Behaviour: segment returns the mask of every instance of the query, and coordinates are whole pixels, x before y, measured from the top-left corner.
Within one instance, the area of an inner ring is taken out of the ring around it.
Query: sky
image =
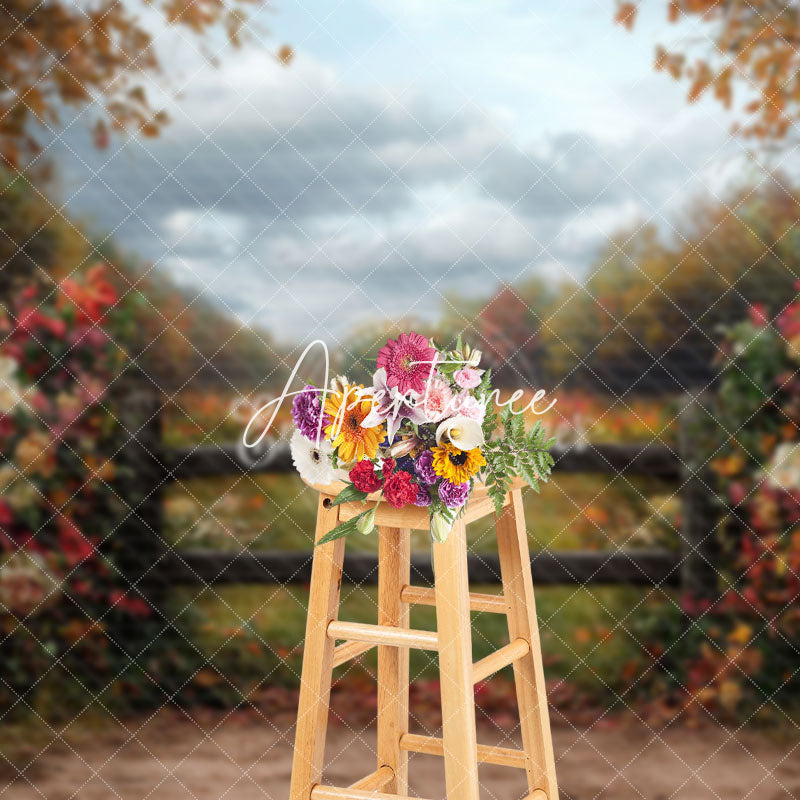
[[[256,17],[249,45],[233,51],[217,36],[206,47],[219,54],[219,66],[212,65],[189,34],[151,22],[169,83],[146,78],[149,92],[167,109],[172,121],[159,139],[116,138],[108,150],[93,149],[83,112],[51,144],[66,207],[101,237],[110,236],[125,251],[249,323],[291,342],[341,339],[361,323],[404,316],[434,320],[451,294],[486,298],[499,286],[537,273],[552,281],[587,278],[607,237],[630,226],[652,221],[669,237],[690,199],[704,192],[723,197],[726,186],[742,177],[746,143],[730,137],[731,116],[711,100],[687,106],[684,87],[652,69],[655,44],[706,35],[702,28],[667,24],[665,2],[646,5],[633,34],[613,24],[614,2],[598,0],[559,3],[501,0],[348,0],[344,2],[278,3]],[[285,42],[297,53],[289,68],[279,65],[273,54]]]

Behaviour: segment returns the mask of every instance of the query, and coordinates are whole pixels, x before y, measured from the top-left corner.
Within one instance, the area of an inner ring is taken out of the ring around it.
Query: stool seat
[[[426,530],[430,528],[429,512],[427,508],[410,505],[395,510],[385,499],[380,499],[380,492],[375,492],[368,495],[363,503],[358,501],[340,504],[339,523],[344,522],[365,511],[368,504],[377,504],[375,520],[376,526],[397,527],[419,530]],[[483,482],[475,481],[462,519],[467,524],[494,512],[494,505]],[[309,483],[305,481],[307,485],[314,489],[330,503],[348,484],[338,481],[323,485]],[[511,491],[527,485],[521,478],[514,478],[510,487]],[[510,492],[506,498],[505,505],[509,502]]]
[[[314,553],[289,800],[410,800],[408,753],[424,753],[443,757],[447,800],[479,800],[478,763],[487,762],[526,770],[529,800],[559,800],[522,499],[523,480],[516,479],[507,493],[499,516],[484,484],[475,483],[466,510],[457,518],[446,541],[432,544],[434,588],[412,586],[410,572],[410,529],[429,529],[429,509],[410,505],[397,510],[375,493],[360,501],[332,504],[346,483],[336,482],[322,486],[308,484],[319,493],[316,542],[338,525],[365,511],[365,503],[375,505],[375,522],[378,527],[378,609],[376,625],[338,619],[345,537],[317,545]],[[325,743],[333,669],[361,656],[374,647],[378,649],[377,756],[376,770],[347,788],[323,784]],[[513,666],[523,744],[520,751],[478,744],[473,687],[506,666]],[[442,710],[442,737],[424,736],[409,733],[409,652],[412,647],[438,653]],[[468,585],[466,523],[494,514],[503,591],[502,595],[470,593]],[[470,616],[471,610],[507,615],[508,643],[473,664]],[[417,603],[436,607],[437,631],[417,630],[410,626],[410,608]]]

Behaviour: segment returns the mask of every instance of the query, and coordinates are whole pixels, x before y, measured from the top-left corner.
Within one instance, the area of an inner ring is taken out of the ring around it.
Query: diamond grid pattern
[[[351,300],[353,295],[358,295],[360,300],[369,302],[380,315],[388,320],[388,315],[385,314],[379,306],[375,299],[366,294],[358,283],[348,276],[346,266],[337,264],[333,262],[333,266],[339,271],[342,277],[346,278],[351,281],[352,287],[351,294],[343,302],[333,309],[331,311],[323,320],[314,320],[320,327],[335,343],[338,346],[346,351],[348,356],[352,357],[355,362],[360,361],[359,355],[348,352],[344,342],[340,341],[332,330],[329,329],[327,324],[332,316],[340,310],[344,303]],[[401,181],[405,186],[426,209],[432,214],[436,212],[437,208],[428,204],[424,198],[419,196],[417,192],[410,186],[403,181],[396,170],[391,170],[388,164],[382,161],[381,156],[366,144],[359,133],[350,129],[346,122],[342,119],[338,118],[339,122],[348,127],[349,131],[353,136],[353,140],[358,142],[368,148],[370,152],[377,160],[381,161],[386,168],[393,172],[393,177]],[[419,278],[425,283],[427,283],[430,291],[436,294],[441,298],[443,302],[450,305],[450,310],[458,314],[458,309],[454,307],[450,302],[437,287],[448,275],[457,266],[458,262],[454,263],[436,282],[432,283],[413,266],[399,251],[399,245],[393,247],[394,254],[403,257],[407,267],[414,271]],[[364,223],[371,227],[373,231],[376,235],[380,236],[381,232],[377,229],[368,217],[363,214],[363,204],[361,208],[357,208],[351,204],[337,188],[335,185],[325,178],[324,174],[325,170],[323,168],[318,174],[306,189],[309,189],[318,178],[325,181],[329,188],[333,189],[350,207],[354,216],[358,216]],[[231,111],[227,118],[221,121],[215,128],[210,131],[206,132],[196,125],[198,131],[205,137],[203,141],[209,141],[227,158],[235,165],[235,163],[228,154],[224,152],[214,140],[213,137],[214,131],[220,126],[229,118],[232,117],[241,106],[248,105],[250,109],[259,113],[247,97],[240,97],[241,102],[235,107]],[[460,237],[457,231],[451,229],[451,233],[458,239],[460,244],[464,246],[465,250],[471,255],[479,260],[482,266],[486,269],[487,275],[490,275],[497,280],[500,281],[499,277],[492,268],[485,260],[481,258],[475,249],[480,240],[471,246]],[[201,502],[198,498],[193,495],[189,487],[182,482],[179,482],[180,487],[190,495],[203,509],[204,516],[207,515],[225,528],[224,523],[219,520],[216,516],[213,509],[213,503],[211,506],[207,506]],[[204,286],[198,294],[196,299],[199,299],[203,294],[208,293],[214,296],[216,300],[225,305],[225,300],[217,296],[210,284],[204,281],[200,276],[196,276],[198,282]],[[279,287],[279,290],[265,302],[259,312],[268,308],[271,301],[273,301],[280,290],[285,290],[288,282],[289,278],[281,281],[280,278],[269,274],[269,277],[272,278]],[[610,767],[615,770],[618,777],[627,782],[629,786],[637,792],[640,796],[644,796],[639,789],[638,789],[630,783],[624,774],[623,769],[618,769],[605,757],[601,751],[596,749],[599,756],[607,761]],[[463,332],[468,334],[471,337],[479,337],[481,334],[476,328],[473,320],[462,317],[464,324],[464,328]],[[145,748],[147,751],[149,756],[158,761],[164,767],[165,771],[174,779],[188,792],[194,796],[185,785],[178,780],[175,775],[175,768],[169,769],[161,762],[158,759],[157,755],[153,753],[150,748]],[[531,232],[531,235],[532,242],[539,247],[540,253],[550,255],[557,264],[558,260],[550,249],[552,242],[550,245],[537,241]],[[87,163],[83,162],[86,167],[91,170],[93,179],[99,180],[108,191],[115,195],[118,199],[122,200],[112,186],[102,179],[98,172],[91,169]],[[200,225],[207,215],[213,214],[213,207],[205,210],[202,214],[182,237],[188,237],[198,225]],[[607,486],[602,489],[598,493],[598,497],[608,488],[609,488],[615,479],[620,479],[624,480],[628,486],[638,492],[639,491],[635,488],[624,474],[620,473],[613,475]],[[208,591],[213,592],[220,602],[226,605],[231,612],[235,614],[235,610],[227,604],[225,598],[218,593],[213,589],[213,585],[205,584],[201,584],[203,592]],[[625,395],[629,393],[633,387],[631,389],[623,393],[616,396],[616,402],[624,407],[631,413],[635,415],[637,413],[628,404],[625,399]],[[226,231],[230,234],[232,239],[240,245],[244,244],[245,251],[252,257],[254,261],[257,259],[251,249],[255,240],[245,244],[239,241],[230,230]],[[665,518],[661,512],[661,510],[650,505],[650,509],[652,510],[652,514],[644,524],[652,519],[652,518],[657,517],[670,526],[672,524]],[[232,391],[237,393],[241,399],[244,399],[235,387],[231,385],[227,378],[223,375],[215,368],[210,359],[205,359],[206,365],[217,372],[223,380],[226,380],[231,387]],[[667,220],[662,210],[656,209],[652,209],[652,215],[650,219],[658,219],[667,225],[670,225],[669,220]],[[452,85],[453,89],[455,90],[465,97],[464,107],[472,102],[468,93],[464,89],[453,82]],[[281,134],[261,115],[266,126],[271,127],[274,132],[279,135],[282,140],[285,140],[292,146],[296,153],[302,157],[302,153],[289,142],[286,138],[287,134]],[[684,763],[693,775],[693,777],[703,783],[705,787],[715,795],[713,796],[720,796],[710,788],[699,775],[699,770],[692,770],[684,761]],[[366,598],[370,597],[363,589],[361,586],[355,585],[348,590],[353,594],[357,594],[361,598]],[[629,636],[633,635],[624,625],[626,620],[635,610],[637,606],[636,606],[622,619],[618,621],[619,627]],[[63,741],[64,741],[77,758],[81,758],[80,753],[69,745],[60,733],[48,725],[53,734]],[[472,171],[462,164],[459,165],[464,169],[465,177],[465,182],[468,178],[479,183],[479,182],[472,169]],[[157,232],[157,231],[150,229],[154,237],[159,239],[166,249],[165,256],[175,247],[163,241]],[[580,209],[569,196],[568,194],[564,193],[565,197],[572,202],[576,209],[577,213],[576,219],[585,215],[586,209]],[[285,208],[282,213],[282,217],[284,214],[302,233],[302,229],[290,216],[290,208]],[[578,503],[573,502],[576,512],[575,520],[586,510],[586,506],[581,507]],[[129,208],[130,216],[135,216],[143,223],[147,225],[146,221],[137,212],[137,208]],[[548,174],[547,172],[543,172],[540,180],[547,180],[551,183],[563,193],[563,192]],[[256,482],[251,478],[247,476],[243,476],[237,480],[235,486],[241,481],[247,481],[253,486],[257,486]],[[617,321],[613,333],[618,329],[626,330],[624,325],[626,317],[623,318]],[[99,770],[92,769],[87,763],[86,766],[92,771],[93,777],[103,780]],[[586,292],[588,295],[588,290],[585,285],[576,286],[575,295],[576,297],[579,292]],[[18,697],[18,702],[22,703],[29,707],[33,713],[36,713],[24,696],[19,698]],[[165,181],[169,178],[175,179],[174,170],[169,171],[165,166],[164,170],[166,174]],[[63,216],[62,212],[65,204],[57,208],[53,206],[54,217],[56,215]],[[586,732],[580,731],[576,728],[575,731],[579,738],[585,741],[589,741],[586,737]],[[167,402],[174,400],[178,392],[168,393],[170,392],[165,392],[165,396],[167,397]],[[306,9],[311,16],[314,17],[319,27],[324,28],[325,20],[316,19],[312,13]],[[659,431],[653,431],[654,439],[661,440],[664,430]],[[587,591],[592,596],[594,600],[598,602],[602,605],[601,601],[594,595],[588,587],[583,587],[582,591]],[[364,742],[363,731],[353,731],[354,736]],[[130,732],[130,741],[138,741],[137,736],[137,729]],[[61,141],[63,142],[62,135],[55,131],[52,132],[54,136],[54,141]],[[242,171],[242,180],[249,179],[248,172],[255,166],[255,164],[251,166],[250,170]],[[258,187],[260,191],[264,194],[266,200],[274,205],[274,201],[267,195],[261,187]],[[171,553],[176,553],[175,548],[176,544],[180,544],[180,540],[175,544],[167,545]],[[383,262],[379,262],[370,275],[378,272],[383,265]],[[660,735],[655,731],[651,729],[649,732],[653,735],[653,740],[657,739],[661,739]],[[286,359],[281,359],[282,365],[284,366],[288,366],[287,362],[294,353],[290,353]],[[281,515],[286,515],[287,509],[291,506],[291,501],[280,511]],[[230,262],[224,266],[220,273],[220,277],[230,267],[232,262]],[[409,305],[409,314],[413,311],[419,301],[418,300]],[[636,714],[635,709],[631,708],[627,702],[626,704],[624,697],[618,697],[617,699],[621,701],[630,708],[633,713]],[[113,792],[115,796],[121,796],[109,784],[104,781],[105,785]],[[687,165],[684,164],[691,173],[691,178],[700,179],[699,175],[689,169]],[[257,612],[257,611],[247,619],[240,619],[243,624],[251,621]],[[552,321],[552,317],[551,320],[541,320],[542,326],[548,328],[550,327],[548,323]],[[75,157],[82,160],[79,154],[67,145],[68,148]],[[140,431],[129,431],[132,439],[136,438]],[[776,705],[773,697],[765,697],[765,703],[769,702]],[[542,624],[558,635],[548,624],[546,620],[541,620]],[[410,47],[414,49],[414,41],[407,37],[406,40]],[[436,131],[432,132],[426,131],[435,142],[436,140]],[[653,284],[653,291],[661,291],[663,293],[659,284]],[[229,86],[231,92],[238,96],[239,94],[234,86]],[[623,178],[624,169],[615,176],[614,181],[618,178]],[[690,320],[694,328],[699,330],[697,324],[698,320]],[[618,549],[622,546],[614,542],[610,542],[611,546]],[[131,144],[127,146],[140,146],[136,140],[131,140]],[[252,321],[257,317],[257,314],[253,314],[251,319],[244,323],[243,326]],[[249,774],[249,772],[253,765],[251,767],[243,771],[242,775],[243,777]],[[577,60],[585,60],[588,64],[591,59],[589,58],[582,59],[576,53]],[[334,239],[335,235],[333,233],[325,244],[329,244]],[[739,731],[737,730],[730,733],[731,738],[735,738]],[[631,159],[629,166],[638,158],[640,154],[638,154]],[[789,265],[784,264],[787,270],[794,274],[794,272]],[[323,97],[320,97],[317,102],[326,105]],[[225,755],[232,761],[234,761],[234,757],[226,752]],[[630,182],[626,181],[629,187],[635,192],[636,190]],[[264,377],[264,384],[273,376],[269,375]],[[551,29],[549,32],[558,38],[558,33]],[[730,287],[730,291],[736,292],[737,290],[734,284]],[[328,106],[327,110],[336,115],[336,111]],[[192,157],[193,153],[188,153],[185,160],[187,161]],[[659,139],[657,132],[651,131],[655,139]],[[206,739],[210,738],[211,734],[206,732],[203,732]],[[437,66],[434,59],[428,59],[433,66]],[[269,643],[262,639],[262,643],[267,647],[270,647]],[[373,45],[376,49],[380,44],[380,39]],[[482,532],[481,537],[482,538],[488,533],[488,529]],[[568,642],[562,640],[562,644],[568,647],[570,646]],[[717,154],[715,152],[709,159],[710,163]],[[491,196],[491,193],[483,186],[480,187]],[[20,620],[16,622],[22,627],[24,627],[24,623]],[[771,774],[771,771],[764,766],[765,773]],[[280,355],[276,353],[270,348],[271,352],[280,359]],[[191,78],[184,83],[188,87],[191,82]],[[511,214],[514,207],[513,205],[506,213]],[[269,720],[262,715],[263,720],[269,725]],[[269,156],[269,151],[264,153],[263,159]],[[330,13],[332,14],[342,5],[340,4]],[[186,37],[182,36],[180,37],[186,42],[190,42]],[[184,411],[188,419],[192,420],[188,412]],[[706,264],[710,269],[714,269],[713,264]],[[121,149],[111,157],[115,157],[123,150]],[[648,499],[642,496],[643,501],[649,504]],[[510,358],[506,361],[514,368]],[[683,787],[679,786],[675,788],[675,793]],[[156,261],[151,269],[155,268],[159,264]],[[693,32],[702,34],[698,25],[698,30]],[[269,343],[263,342],[265,347],[270,347]],[[646,202],[645,198],[639,194],[640,199]],[[597,343],[596,347],[598,347],[602,344],[602,340]],[[80,680],[77,676],[73,676],[76,681],[80,682]],[[648,742],[643,749],[643,751],[651,744]],[[570,420],[566,419],[564,420],[567,424],[571,424]],[[137,513],[135,508],[131,509],[131,513]],[[340,157],[345,153],[342,151],[336,158]],[[225,721],[225,717],[219,723],[220,726]],[[532,186],[528,191],[529,192],[533,190],[536,186]],[[790,794],[789,790],[783,787],[787,794]],[[734,214],[736,209],[730,209],[731,213]],[[174,330],[177,330],[173,324],[169,323]],[[580,656],[576,653],[573,654],[580,660]],[[774,176],[769,176],[770,180],[775,180]],[[639,717],[641,722],[646,725],[646,722]],[[558,535],[554,537],[553,541],[558,540]],[[678,264],[675,267],[676,270],[682,265]],[[568,527],[568,523],[561,532],[563,532]],[[157,679],[154,677],[153,682],[157,684]],[[186,116],[187,121],[192,122],[190,118]],[[258,235],[263,235],[264,231],[260,231]],[[680,158],[674,152],[673,154],[676,158]],[[81,187],[75,192],[77,193],[84,187]],[[524,196],[519,198],[518,203],[523,199]],[[338,232],[340,232],[344,227],[344,223]],[[570,498],[565,494],[566,499],[570,501]],[[98,697],[95,696],[94,700],[98,702]],[[364,67],[364,63],[360,63],[359,66]],[[668,146],[664,141],[660,142],[666,146]],[[264,605],[268,602],[272,598],[268,598]],[[507,736],[507,732],[503,732],[503,736]],[[310,113],[311,109],[310,107],[306,113]],[[485,237],[489,233],[487,232],[481,238]],[[109,236],[113,236],[113,230],[109,235]],[[231,531],[227,530],[229,534],[233,535]],[[337,43],[346,50],[341,44],[341,42]],[[654,587],[654,591],[659,588],[661,587]],[[234,188],[232,185],[228,192]],[[323,249],[324,245],[320,247],[320,251]],[[566,600],[564,606],[570,601]],[[608,708],[604,714],[611,710]],[[723,298],[719,298],[716,302],[718,302]],[[587,446],[591,447],[591,444],[587,443]],[[769,623],[769,621],[765,621],[765,625]],[[611,691],[611,687],[605,687],[608,689]],[[567,720],[565,720],[568,724],[572,724]],[[105,709],[110,714],[112,713],[107,709]],[[598,154],[602,159],[602,154]],[[765,182],[768,178],[766,177],[764,178]],[[157,187],[153,187],[155,192]],[[404,242],[399,242],[401,246]],[[263,265],[259,265],[263,270]],[[152,346],[156,346],[155,341]],[[373,602],[371,597],[369,602]],[[788,753],[786,757],[787,757],[792,753]],[[494,223],[497,225],[499,220]],[[134,68],[135,68],[135,65],[130,65]],[[302,268],[296,272],[302,271]],[[596,301],[597,301],[597,298],[592,298]],[[224,345],[220,347],[221,351]],[[784,157],[788,158],[789,154]],[[535,15],[533,11],[530,13]],[[394,98],[391,102],[395,102]],[[610,332],[607,336],[611,336]],[[595,646],[599,648],[599,644]],[[119,724],[123,724],[121,720]],[[756,757],[751,754],[754,759]],[[114,757],[112,755],[109,760]],[[35,788],[35,784],[31,784]],[[311,166],[310,161],[308,166]],[[168,323],[168,320],[163,320]],[[587,365],[583,364],[584,368]],[[713,531],[708,534],[713,534]],[[219,423],[222,424],[223,420]],[[42,721],[47,724],[43,719]],[[674,754],[678,757],[677,753]],[[232,785],[231,790],[234,788]],[[152,157],[152,154],[148,154]],[[672,198],[668,198],[670,201]],[[643,600],[639,602],[645,602]],[[513,53],[513,48],[511,52]]]

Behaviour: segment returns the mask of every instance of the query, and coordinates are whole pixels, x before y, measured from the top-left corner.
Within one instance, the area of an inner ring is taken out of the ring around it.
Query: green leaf
[[[368,495],[368,493],[358,490],[352,483],[343,488],[331,503],[331,506],[335,506],[343,503],[355,501],[363,501]]]
[[[355,517],[340,524],[322,537],[316,544],[317,546],[328,543],[358,530],[357,525],[357,521],[374,510],[370,508]]]

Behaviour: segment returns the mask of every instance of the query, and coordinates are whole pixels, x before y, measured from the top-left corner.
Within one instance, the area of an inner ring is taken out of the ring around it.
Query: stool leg
[[[290,800],[309,800],[313,786],[320,782],[323,765],[335,642],[327,636],[328,625],[337,617],[341,582],[345,540],[341,538],[315,548],[314,553],[309,598],[307,622],[290,792]],[[326,496],[320,494],[315,537],[316,541],[338,524],[338,507],[325,508]]]
[[[401,795],[408,795],[408,754],[399,748],[400,736],[408,731],[409,651],[408,647],[378,646],[377,767],[390,766],[396,776],[384,791]],[[401,600],[401,591],[410,581],[410,529],[382,527],[379,532],[378,615],[378,625],[409,628],[409,605]]]
[[[514,663],[514,671],[529,790],[544,790],[548,800],[557,800],[558,794],[545,684],[527,537],[521,491],[517,489],[511,493],[511,501],[496,521],[499,558],[511,640],[522,638],[529,642],[530,648],[528,655]]]
[[[434,543],[433,551],[443,726],[443,743],[447,800],[479,800],[479,792],[475,708],[472,675],[472,651],[467,560],[466,532],[463,520],[457,520],[445,543]]]

